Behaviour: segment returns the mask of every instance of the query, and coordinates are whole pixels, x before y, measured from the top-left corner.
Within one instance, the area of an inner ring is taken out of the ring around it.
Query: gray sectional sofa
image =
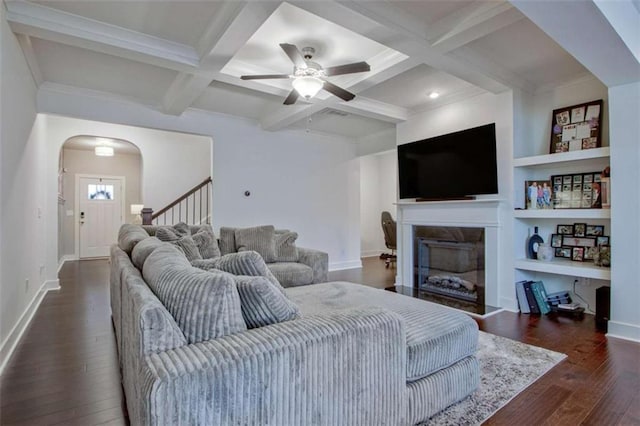
[[[353,283],[334,282],[284,289],[265,266],[263,259],[252,250],[230,254],[207,270],[192,266],[183,251],[132,226],[121,229],[119,243],[111,248],[111,304],[128,411],[132,425],[410,425],[423,421],[473,392],[479,384],[479,368],[475,356],[478,334],[477,323],[465,315],[430,303]]]

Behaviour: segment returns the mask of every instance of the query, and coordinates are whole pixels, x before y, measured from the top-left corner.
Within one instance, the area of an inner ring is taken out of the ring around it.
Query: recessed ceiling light
[[[439,93],[434,91],[430,93],[429,96],[431,99],[435,99],[439,97]]]
[[[95,155],[98,156],[114,156],[114,151],[113,147],[101,145],[102,146],[96,146],[95,149]]]

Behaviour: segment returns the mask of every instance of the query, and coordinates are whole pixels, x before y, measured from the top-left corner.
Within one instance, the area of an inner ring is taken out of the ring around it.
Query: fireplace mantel
[[[416,202],[401,201],[396,204],[398,208],[397,229],[397,239],[398,255],[396,284],[414,288],[414,255],[413,250],[414,226],[442,226],[465,227],[481,227],[485,229],[485,303],[490,306],[499,307],[498,295],[499,291],[498,280],[498,271],[499,235],[501,211],[504,200],[493,198],[482,198],[474,200],[438,201]]]

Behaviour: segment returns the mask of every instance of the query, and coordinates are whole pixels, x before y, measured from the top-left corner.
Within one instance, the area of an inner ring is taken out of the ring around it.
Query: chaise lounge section
[[[132,424],[151,425],[174,424],[232,425],[412,425],[423,421],[473,392],[479,382],[479,369],[475,355],[478,333],[477,324],[467,316],[430,303],[352,283],[336,282],[284,289],[261,276],[248,277],[192,267],[177,247],[155,240],[140,239],[132,248],[126,230],[111,251],[111,286],[112,306],[127,405]],[[270,303],[260,306],[276,317],[286,311],[287,315],[264,325],[253,323],[247,313],[257,300],[247,298],[245,291],[260,283],[270,292]],[[263,259],[248,252],[233,255],[254,262]],[[212,335],[198,336],[210,321],[216,324]]]

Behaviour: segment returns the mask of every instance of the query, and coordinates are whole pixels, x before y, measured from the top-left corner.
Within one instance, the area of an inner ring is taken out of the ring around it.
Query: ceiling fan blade
[[[275,74],[271,75],[244,75],[240,77],[243,80],[267,79],[282,79],[289,78],[291,77],[287,74]]]
[[[307,68],[306,62],[303,56],[299,50],[295,45],[286,43],[281,43],[280,46],[285,52],[290,59],[296,67],[301,68]]]
[[[366,62],[358,62],[354,63],[348,64],[338,66],[330,67],[324,69],[325,75],[330,76],[347,74],[354,73],[362,72],[366,72],[370,71],[370,65]]]
[[[355,98],[354,94],[346,90],[327,81],[324,81],[323,89],[344,100],[345,101],[349,101]]]
[[[284,105],[291,105],[295,103],[299,96],[298,92],[294,89],[289,93],[289,94],[285,100],[284,103]]]

